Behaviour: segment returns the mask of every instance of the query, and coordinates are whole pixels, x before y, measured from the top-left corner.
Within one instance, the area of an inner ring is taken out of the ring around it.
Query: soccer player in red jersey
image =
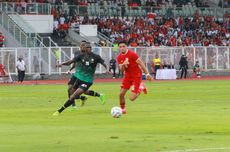
[[[139,96],[142,91],[146,94],[147,94],[147,89],[142,82],[142,71],[145,73],[146,77],[146,79],[151,81],[152,80],[152,76],[149,73],[147,69],[142,61],[136,53],[132,51],[127,49],[127,47],[126,42],[123,42],[123,41],[118,44],[120,51],[120,53],[117,58],[117,62],[118,62],[120,70],[123,72],[124,72],[124,77],[122,81],[120,93],[119,98],[120,96],[120,104],[122,111],[123,114],[126,114],[125,99],[125,95],[132,85],[133,87],[131,94],[130,92],[129,98],[132,102],[133,101]]]

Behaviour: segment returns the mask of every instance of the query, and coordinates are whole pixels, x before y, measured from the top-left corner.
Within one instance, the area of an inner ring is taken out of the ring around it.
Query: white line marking
[[[230,147],[221,147],[219,148],[209,148],[195,149],[190,149],[178,150],[166,151],[162,151],[165,152],[196,152],[203,151],[216,150],[230,150]]]

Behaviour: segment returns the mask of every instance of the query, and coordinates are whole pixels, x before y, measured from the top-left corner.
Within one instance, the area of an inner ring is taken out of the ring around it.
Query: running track
[[[68,80],[69,79],[65,79],[61,80],[37,80],[37,81],[35,80],[25,81],[22,83],[15,82],[11,83],[0,83],[0,86],[13,85],[26,85],[43,84],[67,84]],[[207,77],[203,77],[198,79],[198,78],[179,79],[175,80],[153,80],[153,84],[154,82],[167,81],[192,81],[209,80],[230,80],[230,76],[211,76]],[[107,82],[121,82],[122,79],[95,79],[94,83],[95,82],[104,82],[102,83]]]

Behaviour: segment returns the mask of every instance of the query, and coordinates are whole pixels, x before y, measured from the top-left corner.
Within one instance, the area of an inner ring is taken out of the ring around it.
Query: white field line
[[[218,148],[208,148],[194,149],[189,149],[179,150],[165,151],[161,151],[164,152],[197,152],[204,151],[208,151],[212,150],[210,151],[217,150],[230,150],[230,147],[222,147]]]

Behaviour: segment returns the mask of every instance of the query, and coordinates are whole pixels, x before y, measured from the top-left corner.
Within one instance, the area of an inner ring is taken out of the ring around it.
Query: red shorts
[[[139,92],[139,88],[142,81],[142,77],[131,77],[133,78],[128,77],[124,77],[123,82],[122,80],[121,88],[126,89],[130,89],[130,88],[133,84],[134,89],[133,87],[132,92],[138,94]]]

